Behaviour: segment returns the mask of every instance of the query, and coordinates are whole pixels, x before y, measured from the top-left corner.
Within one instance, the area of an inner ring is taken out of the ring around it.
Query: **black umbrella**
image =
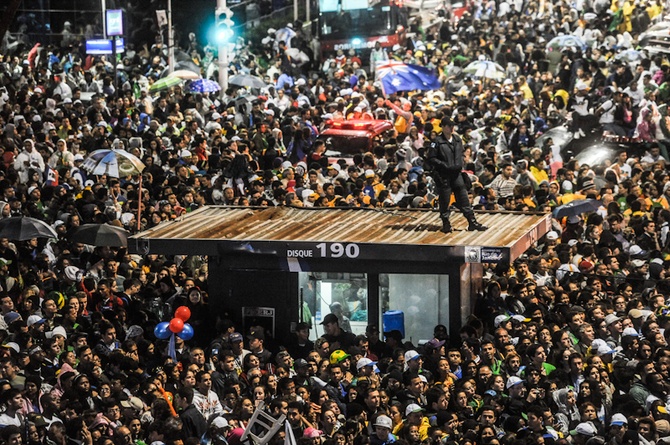
[[[52,227],[46,223],[38,219],[30,217],[12,217],[0,220],[0,238],[7,238],[11,240],[22,241],[29,240],[35,238],[58,238],[58,235]]]
[[[71,241],[79,243],[97,246],[127,247],[127,241],[128,233],[125,229],[107,224],[86,224],[76,229],[72,234]]]
[[[567,204],[560,206],[555,209],[553,213],[555,218],[559,219],[563,217],[576,216],[595,211],[601,206],[601,202],[597,200],[593,199],[587,199],[583,200],[576,200],[572,201]]]

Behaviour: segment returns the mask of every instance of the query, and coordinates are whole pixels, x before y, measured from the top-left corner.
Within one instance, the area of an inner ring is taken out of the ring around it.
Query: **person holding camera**
[[[464,148],[462,139],[454,131],[454,123],[450,117],[444,117],[441,122],[442,132],[430,146],[427,157],[427,165],[432,169],[438,193],[440,217],[443,224],[441,231],[446,234],[452,232],[452,227],[449,220],[450,214],[450,203],[451,193],[455,194],[455,203],[469,223],[468,231],[484,231],[489,228],[477,222],[467,192],[468,188],[462,173]]]

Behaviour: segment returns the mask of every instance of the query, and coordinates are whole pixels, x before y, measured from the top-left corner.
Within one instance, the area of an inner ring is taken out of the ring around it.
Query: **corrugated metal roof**
[[[477,219],[490,228],[484,232],[467,232],[467,222],[459,212],[452,215],[453,234],[444,234],[439,231],[441,224],[438,212],[406,209],[381,210],[373,209],[313,209],[278,207],[259,208],[209,206],[136,235],[130,239],[150,241],[153,246],[158,241],[170,241],[172,250],[178,250],[177,244],[188,248],[189,243],[206,240],[227,242],[257,241],[274,242],[328,242],[397,245],[456,246],[479,246],[508,248],[513,260],[550,229],[550,217],[546,215],[512,212],[490,213],[486,212],[478,213]]]

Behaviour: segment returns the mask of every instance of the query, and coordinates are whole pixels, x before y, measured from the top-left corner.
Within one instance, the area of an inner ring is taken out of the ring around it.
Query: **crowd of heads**
[[[261,77],[269,86],[257,90],[233,85],[221,94],[190,92],[188,82],[157,91],[151,87],[166,75],[168,50],[160,40],[137,32],[117,66],[109,58],[85,55],[83,39],[68,27],[61,45],[7,48],[0,56],[0,218],[31,216],[54,226],[58,239],[0,240],[0,407],[0,441],[9,445],[238,444],[257,410],[287,422],[270,441],[281,444],[288,433],[299,444],[568,444],[653,445],[666,442],[670,433],[668,324],[670,203],[666,111],[670,63],[663,55],[634,54],[640,32],[664,14],[662,2],[618,2],[468,2],[461,13],[445,8],[435,26],[408,18],[409,38],[404,46],[320,55],[317,39],[308,39],[300,23],[269,32],[261,42],[238,41],[229,67],[230,74]],[[601,201],[587,213],[552,219],[552,230],[513,264],[485,265],[482,291],[458,338],[450,338],[441,324],[424,345],[405,342],[400,331],[382,332],[373,324],[358,336],[342,328],[344,313],[323,318],[324,335],[311,342],[309,324],[297,324],[296,334],[280,333],[274,339],[261,326],[246,330],[208,311],[207,262],[203,257],[130,256],[123,248],[94,247],[72,241],[72,234],[83,223],[108,223],[133,231],[150,228],[207,205],[396,208],[436,208],[434,181],[422,162],[427,149],[447,128],[465,142],[465,169],[474,183],[468,194],[476,210],[546,211],[592,197]],[[388,118],[394,127],[371,142],[369,149],[347,160],[328,157],[329,141],[318,136],[335,122]],[[433,68],[444,86],[440,90],[403,92],[386,97],[374,75],[376,64],[391,59]],[[598,134],[625,145],[613,157],[588,165],[573,158],[557,138],[541,136],[553,129],[575,141]],[[122,168],[119,177],[92,174],[83,166],[89,154],[98,149],[126,149],[146,165],[141,175]],[[186,342],[176,335],[173,359],[169,342],[154,337],[152,328],[182,306],[190,308],[195,336]],[[183,49],[204,77],[218,78],[215,48],[201,46],[193,33]],[[470,62],[500,64],[490,79],[466,70]],[[579,36],[585,45],[546,46],[559,35]]]

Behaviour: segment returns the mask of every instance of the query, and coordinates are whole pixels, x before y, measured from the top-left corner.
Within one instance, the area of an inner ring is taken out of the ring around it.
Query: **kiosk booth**
[[[417,344],[430,339],[435,325],[444,324],[454,339],[473,306],[476,293],[481,290],[483,263],[512,262],[551,229],[550,215],[512,212],[479,214],[478,219],[491,228],[484,232],[468,232],[466,220],[459,213],[452,217],[453,233],[443,235],[438,212],[428,210],[265,207],[261,208],[208,206],[129,238],[129,251],[141,254],[204,255],[208,257],[209,303],[213,317],[226,311],[242,327],[261,325],[276,339],[285,339],[299,321],[312,322],[311,337],[319,337],[323,332],[319,322],[331,311],[344,316],[353,333],[363,333],[368,324],[378,325],[383,332],[383,322],[394,326],[404,316],[405,339]]]

